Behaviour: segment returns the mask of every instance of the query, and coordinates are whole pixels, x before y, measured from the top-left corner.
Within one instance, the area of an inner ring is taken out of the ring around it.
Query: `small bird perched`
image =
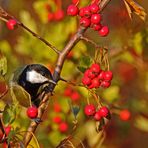
[[[43,88],[39,93],[39,89],[45,84],[46,84],[46,90],[47,88],[49,92],[50,90],[50,85],[53,84],[57,84],[53,80],[51,72],[44,66],[39,64],[30,64],[32,65],[27,65],[16,70],[13,75],[11,79],[10,84],[11,86],[15,85],[19,85],[25,89],[30,95],[31,96],[31,100],[35,106],[36,105],[38,108],[40,101],[38,98],[39,95],[43,92],[45,88]]]

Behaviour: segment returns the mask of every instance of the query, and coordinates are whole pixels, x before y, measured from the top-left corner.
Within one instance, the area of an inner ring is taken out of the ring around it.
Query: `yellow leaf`
[[[124,0],[124,2],[126,6],[128,13],[131,19],[131,16],[132,12],[133,12],[139,16],[142,20],[145,20],[146,16],[146,14],[145,9],[136,2],[133,0]]]

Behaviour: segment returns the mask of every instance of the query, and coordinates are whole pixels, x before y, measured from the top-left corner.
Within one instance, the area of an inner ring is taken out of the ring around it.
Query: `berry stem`
[[[58,8],[58,10],[62,8],[62,4],[61,0],[56,0],[57,10]]]
[[[77,6],[79,4],[80,0],[78,0],[76,4],[75,5]]]
[[[0,95],[0,99],[4,97],[7,93],[9,89],[7,84],[6,86],[6,90]]]
[[[89,92],[88,90],[87,100],[87,104],[90,104],[89,96]]]
[[[90,43],[96,48],[99,48],[99,45],[92,40],[86,37],[83,36],[82,35],[80,39]]]
[[[0,21],[1,20],[5,22],[8,22],[8,20],[2,17],[0,17]]]
[[[108,53],[106,56],[107,68],[108,72],[110,69],[110,67],[108,57]]]
[[[95,56],[94,56],[94,63],[98,63],[97,61],[98,61],[98,57],[99,57],[100,50],[97,47],[95,51]],[[100,63],[100,62],[99,63]]]

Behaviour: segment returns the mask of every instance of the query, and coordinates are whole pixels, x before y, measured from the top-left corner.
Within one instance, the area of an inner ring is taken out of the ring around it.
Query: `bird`
[[[40,103],[41,100],[37,97],[45,90],[48,91],[52,91],[53,90],[50,90],[51,83],[52,84],[56,85],[56,82],[54,81],[51,73],[50,70],[43,65],[39,64],[28,64],[30,65],[26,65],[17,69],[13,74],[10,81],[10,86],[17,85],[21,86],[22,88],[30,94],[32,103],[36,106],[38,107]],[[42,87],[43,87],[41,91],[40,88]]]

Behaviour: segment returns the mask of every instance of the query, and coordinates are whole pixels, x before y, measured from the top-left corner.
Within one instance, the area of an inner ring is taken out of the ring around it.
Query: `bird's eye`
[[[42,76],[45,76],[45,73],[42,73]]]

